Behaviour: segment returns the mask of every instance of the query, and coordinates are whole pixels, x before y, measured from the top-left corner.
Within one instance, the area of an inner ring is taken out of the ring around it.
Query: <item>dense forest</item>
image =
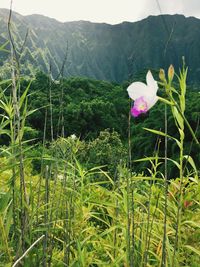
[[[60,137],[68,137],[74,134],[85,146],[81,153],[85,153],[86,149],[93,149],[94,143],[99,137],[104,138],[103,132],[109,134],[110,138],[108,142],[112,146],[113,152],[108,150],[102,158],[94,158],[89,159],[94,165],[112,165],[114,161],[116,165],[126,156],[122,152],[122,146],[126,150],[128,146],[127,140],[128,136],[128,124],[129,110],[131,103],[127,96],[127,88],[131,81],[120,84],[86,78],[75,77],[68,79],[64,78],[59,81],[55,81],[40,71],[33,80],[22,80],[21,85],[21,90],[30,84],[28,101],[30,110],[36,110],[33,114],[27,118],[27,126],[25,130],[25,138],[30,139],[34,139],[36,143],[41,144],[45,130],[47,143]],[[152,152],[158,152],[160,156],[164,156],[164,137],[147,132],[142,128],[148,128],[160,131],[164,131],[164,103],[157,103],[149,113],[139,117],[131,119],[131,134],[132,152],[135,159],[151,156]],[[192,88],[188,88],[186,99],[186,116],[198,138],[200,137],[198,129],[199,125],[200,94],[195,86],[195,90]],[[185,131],[185,153],[189,154],[193,157],[197,164],[200,164],[200,155],[197,153],[198,149],[192,142],[192,136],[187,128]],[[168,125],[171,136],[177,136],[178,133],[176,129],[173,117],[168,109]],[[176,145],[173,141],[169,139],[168,144],[168,152],[175,160],[179,156]],[[137,163],[134,167],[135,171],[144,170],[147,166],[143,163]],[[117,154],[116,144],[111,142],[113,133],[117,137],[119,144],[119,150]],[[176,170],[170,167],[171,173],[171,177],[175,178],[177,174]],[[144,72],[136,77],[143,82],[145,78]],[[160,87],[159,94],[164,95],[164,90]],[[115,155],[115,159],[111,161],[109,154]],[[85,161],[84,154],[79,156]],[[155,75],[159,79],[157,71]],[[161,142],[158,148],[158,140]]]

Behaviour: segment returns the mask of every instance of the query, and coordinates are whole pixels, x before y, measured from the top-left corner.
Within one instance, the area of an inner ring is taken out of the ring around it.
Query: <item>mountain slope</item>
[[[182,56],[186,57],[186,63],[189,67],[189,79],[194,82],[200,82],[200,52],[199,48],[200,38],[200,20],[192,17],[186,18],[181,15],[169,15],[151,16],[141,21],[133,23],[125,22],[115,25],[111,25],[103,23],[93,23],[85,21],[70,22],[62,23],[50,18],[39,15],[21,16],[13,11],[12,24],[12,31],[19,51],[28,29],[29,31],[25,47],[20,59],[23,71],[27,74],[34,72],[36,68],[48,72],[50,65],[53,76],[56,77],[60,71],[65,56],[67,53],[67,58],[64,70],[64,76],[87,76],[93,78],[121,82],[127,79],[146,68],[155,68],[166,67],[171,63],[178,67],[182,65]],[[7,27],[8,10],[0,9],[0,40],[1,44],[8,38]],[[0,52],[1,61],[6,61],[5,53]]]

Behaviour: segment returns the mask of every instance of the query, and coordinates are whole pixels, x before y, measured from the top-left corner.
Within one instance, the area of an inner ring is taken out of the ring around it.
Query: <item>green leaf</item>
[[[9,44],[10,41],[9,40],[7,41],[2,45],[0,47],[0,51],[6,52],[10,53],[10,51],[4,48]]]
[[[33,81],[30,81],[26,89],[20,98],[19,108],[20,107],[21,108],[24,102],[24,100],[25,100],[29,89],[32,82]]]
[[[195,222],[190,220],[185,220],[187,221],[183,221],[182,224],[183,225],[190,225],[195,227],[200,228],[200,223]]]
[[[198,178],[198,173],[195,163],[193,159],[190,155],[184,155],[184,158],[189,162],[191,166],[194,170],[197,176],[197,180]]]
[[[196,254],[200,256],[200,251],[197,249],[189,245],[185,245],[184,247],[192,251]]]
[[[172,112],[174,116],[174,117],[178,123],[179,127],[182,129],[184,128],[184,120],[182,116],[179,112],[176,107],[172,107]]]
[[[164,98],[160,97],[157,98],[162,102],[171,106],[172,105],[174,105],[173,102],[170,101]]]
[[[164,133],[165,132],[160,131],[147,128],[142,128],[145,130],[158,135],[167,137],[174,140],[177,144],[180,148],[181,146],[181,144],[179,140],[169,135]]]

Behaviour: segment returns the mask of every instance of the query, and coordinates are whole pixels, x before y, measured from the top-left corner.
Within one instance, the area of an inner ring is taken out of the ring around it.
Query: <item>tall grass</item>
[[[156,167],[148,176],[140,175],[129,175],[129,170],[123,166],[119,167],[119,183],[117,187],[109,175],[97,168],[89,170],[84,169],[74,158],[68,159],[60,157],[53,158],[52,156],[44,160],[57,165],[51,172],[48,166],[40,184],[40,176],[26,177],[27,191],[33,207],[28,207],[29,213],[29,223],[26,238],[26,251],[40,236],[46,236],[30,250],[23,259],[23,266],[132,266],[160,266],[162,261],[163,230],[165,197],[164,181],[156,171]],[[185,188],[181,204],[182,213],[178,231],[179,245],[175,247],[177,235],[177,218],[180,199],[180,179],[174,180],[169,183],[166,230],[166,266],[173,266],[173,255],[176,247],[176,255],[174,266],[199,266],[199,260],[199,195],[200,190],[198,181],[194,176],[184,177],[182,188]],[[5,156],[4,163],[8,168],[1,173],[2,190],[1,195],[1,232],[3,237],[1,244],[1,258],[2,266],[10,265],[15,259],[16,243],[13,239],[12,197],[8,183],[11,173],[8,160]],[[127,235],[127,221],[130,217],[130,236],[134,237],[133,262],[129,262],[130,253],[127,249],[127,243],[129,239]],[[129,176],[131,187],[127,191],[127,178]],[[39,206],[37,201],[38,189],[40,193],[40,201]],[[16,231],[20,231],[20,224],[17,220]],[[61,141],[68,142],[73,141],[69,138]],[[19,183],[15,187],[20,190]],[[129,210],[127,204],[127,199],[129,203]]]

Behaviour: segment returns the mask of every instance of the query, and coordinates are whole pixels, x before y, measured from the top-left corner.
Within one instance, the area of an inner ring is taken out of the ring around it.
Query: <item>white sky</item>
[[[183,14],[186,16],[194,16],[200,18],[200,0],[13,0],[13,10],[23,15],[36,14],[41,14],[62,21],[87,20],[94,22],[104,22],[114,24],[124,21],[136,21],[144,18],[150,15],[157,15],[161,13],[158,4],[159,3],[162,13],[163,14]],[[10,0],[0,0],[0,8],[10,8]]]

